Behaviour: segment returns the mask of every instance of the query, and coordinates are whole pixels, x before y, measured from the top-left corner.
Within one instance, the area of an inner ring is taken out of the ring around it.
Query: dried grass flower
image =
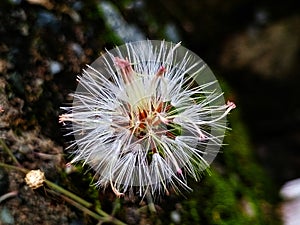
[[[27,173],[25,179],[25,181],[28,186],[33,189],[36,189],[42,186],[43,186],[44,180],[45,182],[45,177],[44,172],[38,169],[39,170],[32,170]]]

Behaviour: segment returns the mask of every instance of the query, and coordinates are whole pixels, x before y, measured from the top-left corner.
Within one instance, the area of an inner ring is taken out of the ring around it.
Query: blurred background
[[[0,7],[0,101],[3,111],[0,116],[0,136],[12,150],[23,166],[30,169],[42,168],[48,178],[67,187],[76,193],[99,203],[109,214],[113,207],[114,199],[109,193],[98,192],[96,196],[90,194],[89,180],[78,176],[65,175],[63,165],[69,160],[67,154],[64,150],[68,145],[58,120],[61,106],[70,100],[68,95],[76,90],[76,77],[86,65],[91,63],[106,49],[110,49],[125,42],[146,39],[154,39],[178,42],[201,57],[213,70],[225,93],[226,98],[236,102],[237,108],[229,116],[229,124],[231,128],[225,140],[227,144],[212,166],[212,175],[203,177],[202,182],[191,184],[195,192],[185,193],[185,197],[171,195],[159,200],[157,204],[158,215],[154,218],[138,210],[141,205],[133,201],[122,199],[116,217],[129,224],[293,224],[300,224],[299,205],[291,207],[286,205],[299,197],[300,187],[295,182],[292,189],[296,195],[287,202],[286,194],[280,195],[281,188],[288,181],[300,178],[300,78],[299,74],[300,52],[300,2],[296,0],[277,1],[265,0],[261,1],[237,0],[224,1],[218,0],[116,0],[112,1],[90,0],[81,1],[69,0],[1,0]],[[97,222],[64,203],[38,192],[28,193],[20,176],[10,171],[0,171],[0,181],[5,184],[0,187],[1,195],[15,189],[19,189],[20,196],[0,204],[0,224],[97,224]],[[1,151],[1,161],[9,163],[7,156]],[[39,198],[39,203],[29,200]],[[56,158],[55,154],[62,157]]]

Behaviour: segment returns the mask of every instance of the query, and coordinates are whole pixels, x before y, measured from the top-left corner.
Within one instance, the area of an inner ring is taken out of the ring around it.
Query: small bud
[[[39,170],[32,170],[27,173],[25,179],[26,184],[31,188],[34,189],[36,189],[42,186],[45,180],[44,172],[38,169]]]

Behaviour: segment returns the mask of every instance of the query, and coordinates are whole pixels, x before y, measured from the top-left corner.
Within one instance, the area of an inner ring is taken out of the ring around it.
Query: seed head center
[[[150,131],[152,132],[159,133],[163,133],[162,130],[167,129],[162,126],[166,121],[168,119],[163,118],[164,113],[165,115],[166,109],[163,102],[160,102],[155,108],[152,103],[150,107],[146,109],[144,108],[138,108],[131,118],[130,124],[131,123],[132,124],[134,128],[131,128],[131,132],[133,132],[135,136],[136,137],[140,139],[145,137]]]

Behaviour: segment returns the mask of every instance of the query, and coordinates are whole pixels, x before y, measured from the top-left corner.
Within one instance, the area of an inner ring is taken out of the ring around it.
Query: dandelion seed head
[[[94,169],[99,178],[95,185],[103,187],[109,185],[119,198],[131,189],[142,197],[147,192],[154,194],[169,193],[170,188],[177,190],[181,188],[190,189],[186,181],[186,176],[190,176],[197,180],[215,158],[222,144],[226,126],[226,115],[236,106],[231,102],[225,103],[221,89],[213,73],[203,61],[195,54],[180,45],[162,41],[148,41],[131,42],[118,47],[105,53],[83,71],[83,75],[78,77],[78,86],[76,91],[73,95],[73,106],[65,107],[66,113],[60,116],[59,121],[64,124],[72,123],[72,128],[68,134],[74,135],[76,148],[72,162],[82,162]]]

